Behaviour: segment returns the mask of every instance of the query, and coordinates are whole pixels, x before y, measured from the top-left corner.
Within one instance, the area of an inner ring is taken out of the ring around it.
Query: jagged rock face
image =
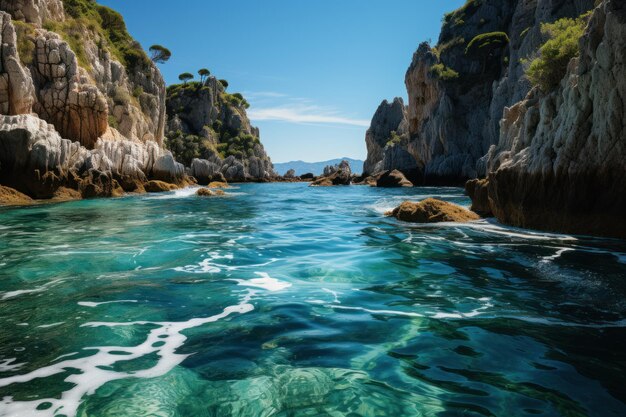
[[[365,176],[378,174],[393,167],[402,170],[413,170],[418,167],[412,155],[408,153],[405,146],[408,140],[408,131],[407,110],[401,98],[395,98],[393,102],[383,101],[377,110],[372,120],[371,125],[366,134],[366,143],[368,152],[363,171]]]
[[[167,103],[168,119],[166,136],[170,137],[181,136],[194,136],[209,144],[201,158],[194,158],[190,165],[190,173],[202,184],[207,184],[220,173],[227,181],[250,181],[270,179],[277,176],[270,159],[259,139],[259,130],[251,125],[244,107],[229,102],[222,84],[214,77],[209,77],[202,86],[180,86],[168,94]],[[216,148],[230,138],[243,136],[253,137],[256,141],[245,154],[222,156]]]
[[[576,17],[593,7],[594,0],[473,0],[446,17],[437,46],[433,49],[426,43],[420,45],[407,72],[405,80],[409,99],[408,108],[408,124],[410,139],[400,147],[412,156],[426,183],[456,184],[464,180],[484,174],[477,167],[477,161],[486,154],[490,146],[498,142],[500,134],[499,124],[504,107],[512,105],[526,96],[531,86],[524,76],[524,69],[521,59],[531,57],[542,43],[541,23],[550,22],[562,17]],[[477,35],[500,31],[506,33],[511,41],[508,45],[493,49],[487,57],[465,52],[469,43]],[[445,76],[435,70],[437,66],[441,69],[447,68],[459,74]],[[394,164],[384,169],[403,169]]]
[[[0,10],[6,11],[12,15],[14,19],[34,24],[40,27],[45,20],[49,19],[59,22],[64,21],[65,18],[62,0],[0,0]]]
[[[626,237],[626,104],[626,3],[616,0],[605,0],[594,12],[580,44],[580,57],[571,62],[568,73],[557,90],[543,97],[534,89],[525,99],[507,110],[501,125],[501,136],[498,145],[491,148],[483,163],[489,171],[489,198],[492,211],[501,221],[518,226],[576,233]]]
[[[79,141],[87,147],[93,147],[98,139],[106,132],[109,124],[128,140],[139,142],[154,141],[162,145],[165,127],[165,84],[157,67],[150,61],[127,68],[109,54],[103,34],[84,26],[81,36],[85,67],[79,66],[75,52],[57,35],[38,28],[35,43],[36,51],[30,64],[16,60],[24,74],[33,73],[36,94],[29,94],[27,87],[13,90],[24,96],[33,96],[35,100],[33,110],[47,121],[53,124],[63,137]],[[0,0],[0,9],[10,13],[14,18],[39,27],[47,20],[59,22],[67,19],[61,0]],[[0,69],[0,110],[5,114],[26,114],[32,110],[26,106],[10,111],[4,111],[7,81],[2,78],[7,69]],[[3,22],[3,53],[16,47],[15,39],[7,41],[11,36],[4,36],[5,31]],[[11,72],[17,72],[12,65]]]
[[[86,197],[95,186],[103,192],[98,195],[111,195],[115,188],[113,179],[123,184],[131,184],[137,181],[142,182],[149,178],[156,178],[179,184],[184,180],[184,168],[181,164],[174,162],[171,153],[162,149],[154,142],[148,142],[144,144],[128,141],[99,140],[90,151],[79,143],[62,138],[52,126],[34,115],[0,116],[0,182],[36,198],[51,198],[59,187],[81,188],[81,184],[86,181],[81,190]]]
[[[7,114],[12,115],[30,113],[33,105],[35,93],[32,79],[28,70],[22,67],[16,47],[17,43],[15,29],[8,14],[0,11],[0,114]]]
[[[36,43],[36,76],[39,100],[35,103],[34,110],[40,117],[54,125],[62,136],[79,142],[87,148],[93,148],[97,140],[108,130],[108,107],[105,97],[95,85],[80,82],[80,69],[75,55],[66,42],[61,41],[57,34],[40,30]]]

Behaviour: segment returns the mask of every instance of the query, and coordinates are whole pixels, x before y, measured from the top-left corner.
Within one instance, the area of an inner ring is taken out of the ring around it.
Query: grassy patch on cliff
[[[540,48],[538,55],[535,59],[523,61],[527,66],[526,73],[527,77],[534,85],[538,85],[542,91],[547,92],[551,90],[557,86],[566,74],[568,65],[572,58],[579,57],[579,50],[578,43],[584,32],[588,22],[591,12],[588,12],[575,19],[567,18],[560,19],[553,23],[547,24],[542,24],[541,29],[543,34],[549,38]]]
[[[141,68],[145,68],[150,65],[150,61],[140,44],[133,39],[128,32],[122,16],[117,12],[107,7],[97,4],[95,0],[63,0],[66,16],[66,22],[47,21],[43,24],[46,29],[60,34],[76,54],[80,65],[86,69],[90,69],[91,65],[86,54],[84,47],[85,35],[90,34],[94,37],[99,48],[107,50],[112,56],[123,64],[129,72]]]
[[[31,64],[33,61],[35,46],[34,39],[35,31],[32,25],[20,21],[14,20],[13,22],[16,32],[18,53],[21,61],[26,64]]]
[[[443,81],[450,81],[455,80],[459,78],[459,73],[451,68],[447,67],[443,63],[439,63],[432,66],[430,70],[432,76],[439,79]]]

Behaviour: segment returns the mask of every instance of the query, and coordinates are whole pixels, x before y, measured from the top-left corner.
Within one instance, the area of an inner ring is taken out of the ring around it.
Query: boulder
[[[406,178],[403,173],[397,170],[387,171],[382,174],[377,178],[376,183],[376,187],[413,187],[413,184],[408,180]]]
[[[392,216],[402,221],[418,223],[455,222],[466,222],[480,219],[480,216],[475,213],[455,204],[432,198],[429,198],[417,203],[406,201],[392,211],[385,214],[388,216]]]
[[[162,181],[156,180],[152,180],[144,184],[145,191],[151,193],[155,193],[173,191],[179,188],[177,185],[168,183]]]
[[[212,182],[207,185],[207,188],[228,188],[229,186],[227,182],[215,181],[213,182]]]
[[[204,197],[217,196],[224,196],[225,192],[222,190],[212,190],[208,188],[201,188],[197,190],[196,195]]]
[[[0,206],[25,205],[32,204],[33,200],[28,196],[12,188],[0,185]]]
[[[316,176],[312,173],[306,173],[302,175],[299,177],[303,180],[313,180],[315,177]]]
[[[350,166],[348,161],[344,160],[339,164],[334,166],[326,166],[324,169],[324,175],[311,183],[311,186],[325,186],[346,185],[350,185],[352,180],[352,174]]]

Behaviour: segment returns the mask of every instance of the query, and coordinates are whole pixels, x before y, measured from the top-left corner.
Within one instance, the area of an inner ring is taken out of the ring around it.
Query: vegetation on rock
[[[509,42],[509,38],[507,34],[503,32],[490,32],[477,35],[470,41],[465,51],[466,55],[479,59],[482,63],[482,72],[484,73],[491,57],[493,57],[496,51],[500,50],[507,46]]]
[[[576,19],[566,18],[560,19],[553,23],[541,25],[542,33],[549,38],[540,48],[538,57],[527,63],[526,75],[533,84],[539,86],[542,91],[547,92],[556,87],[566,74],[567,67],[571,59],[579,56],[579,50],[578,41],[584,33],[591,12],[587,12]]]
[[[44,28],[57,33],[69,44],[72,50],[76,53],[79,64],[86,69],[90,69],[91,65],[86,55],[83,44],[86,33],[98,39],[98,46],[102,49],[108,51],[130,71],[138,67],[143,69],[149,65],[149,59],[139,43],[132,38],[128,32],[122,16],[117,12],[105,6],[97,4],[95,0],[63,0],[66,17],[65,22],[58,22],[50,20],[44,22]]]

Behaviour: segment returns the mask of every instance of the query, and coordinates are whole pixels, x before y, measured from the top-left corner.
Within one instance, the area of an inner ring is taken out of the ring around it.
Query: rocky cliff
[[[223,84],[212,76],[201,83],[197,82],[169,86],[167,92],[167,112],[168,116],[166,145],[180,161],[190,168],[190,173],[201,183],[207,183],[222,176],[229,181],[249,181],[268,180],[276,176],[271,161],[259,139],[259,130],[251,125],[246,113],[247,103],[241,94],[229,94]]]
[[[368,176],[389,170],[398,169],[408,172],[417,169],[417,162],[407,150],[409,138],[407,111],[402,98],[395,98],[391,104],[385,99],[378,108],[372,120],[371,125],[366,134],[367,158],[364,164],[363,172],[364,176]]]
[[[571,60],[565,78],[552,90],[545,92],[535,88],[521,101],[506,109],[500,125],[501,136],[498,144],[491,147],[483,162],[489,177],[484,182],[468,184],[470,191],[486,189],[486,205],[501,221],[518,226],[626,238],[626,3],[619,0],[604,0],[594,11],[579,43],[579,57]]]
[[[176,163],[170,153],[162,149],[165,121],[165,86],[159,71],[138,44],[128,34],[123,19],[118,13],[91,0],[0,0],[0,113],[2,120],[0,127],[0,181],[38,198],[48,198],[60,187],[81,188],[80,183],[84,180],[108,181],[108,190],[94,193],[83,190],[83,196],[111,195],[110,189],[118,185],[125,189],[135,189],[135,182],[158,177],[174,182],[182,182],[184,173],[182,165]]]
[[[490,146],[498,143],[500,135],[499,123],[505,106],[510,106],[524,98],[532,86],[525,77],[523,59],[532,57],[545,39],[540,25],[564,17],[576,17],[593,7],[594,0],[468,0],[463,7],[445,16],[440,37],[436,47],[423,42],[414,55],[405,79],[409,100],[407,112],[408,138],[400,143],[400,149],[409,154],[420,171],[426,183],[458,184],[479,174],[476,162],[488,152]],[[381,165],[378,169],[404,169],[407,161],[403,156],[400,164]],[[379,149],[374,146],[369,167],[381,161]]]

